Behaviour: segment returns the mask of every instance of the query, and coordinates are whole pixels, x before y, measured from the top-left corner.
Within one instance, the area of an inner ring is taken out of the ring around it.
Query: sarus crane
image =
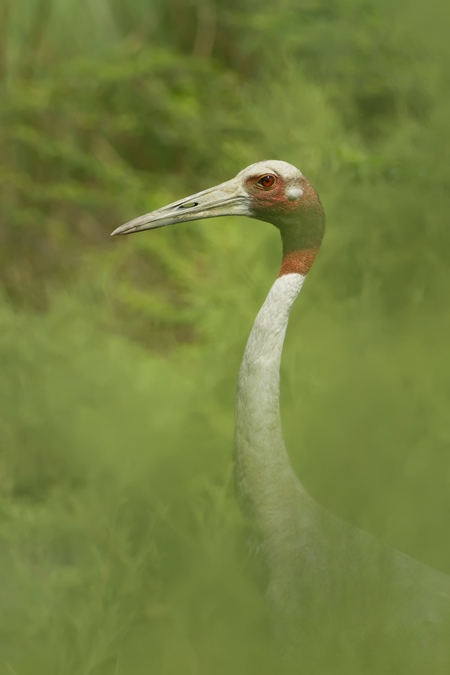
[[[318,664],[321,652],[350,651],[353,642],[369,655],[371,642],[377,645],[377,657],[384,665],[368,672],[450,673],[450,577],[427,566],[384,544],[371,535],[342,521],[320,506],[303,487],[292,467],[283,438],[280,416],[280,360],[290,312],[318,252],[325,229],[325,215],[317,192],[297,168],[283,161],[271,160],[252,164],[228,181],[143,215],[117,228],[112,235],[124,235],[184,222],[223,216],[247,216],[271,223],[279,230],[282,242],[281,270],[256,318],[246,346],[238,378],[235,419],[234,463],[236,489],[239,502],[268,571],[266,595],[275,631],[284,644],[295,645],[296,654],[310,653]],[[343,644],[334,638],[336,632],[344,635]]]

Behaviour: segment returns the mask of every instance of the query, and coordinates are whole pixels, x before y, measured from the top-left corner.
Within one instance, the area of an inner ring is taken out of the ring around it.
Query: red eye
[[[257,181],[257,185],[261,187],[266,189],[270,188],[275,184],[276,180],[275,176],[273,175],[268,174],[268,175],[263,176]]]

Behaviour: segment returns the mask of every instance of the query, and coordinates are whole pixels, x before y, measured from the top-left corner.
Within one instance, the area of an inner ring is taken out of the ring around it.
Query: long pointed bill
[[[195,194],[139,217],[119,227],[113,231],[111,236],[129,234],[136,232],[168,226],[172,224],[221,216],[240,215],[249,215],[249,198],[243,189],[241,183],[235,178],[229,181]]]

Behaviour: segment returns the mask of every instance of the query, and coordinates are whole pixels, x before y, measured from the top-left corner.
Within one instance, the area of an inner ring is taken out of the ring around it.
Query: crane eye
[[[270,174],[262,176],[257,182],[257,185],[265,189],[269,189],[270,188],[275,184],[276,180],[275,176]]]

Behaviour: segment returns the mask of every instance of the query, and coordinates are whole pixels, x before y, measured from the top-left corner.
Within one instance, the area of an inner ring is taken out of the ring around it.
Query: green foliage
[[[263,222],[221,219],[110,241],[109,232],[125,220],[232,175],[246,164],[269,156],[297,164],[318,188],[329,219],[324,245],[290,323],[282,372],[284,429],[292,460],[309,491],[330,510],[422,560],[450,573],[448,538],[449,489],[448,260],[450,194],[446,150],[450,107],[445,9],[438,1],[425,10],[420,3],[316,0],[309,2],[152,2],[9,0],[2,6],[0,45],[0,552],[0,673],[65,675],[278,673],[278,656],[272,654],[262,599],[266,573],[250,553],[232,491],[231,460],[234,388],[245,338],[279,264],[278,236]],[[378,652],[376,640],[364,655],[354,650],[350,635],[344,673],[367,673],[368,654]],[[317,672],[335,674],[334,654],[329,653]]]
[[[80,58],[54,65],[33,77],[28,76],[12,83],[0,106],[2,163],[1,168],[4,218],[10,224],[5,233],[2,255],[2,281],[13,295],[30,293],[30,286],[43,283],[51,275],[72,271],[80,256],[80,244],[98,245],[117,218],[127,208],[143,208],[144,186],[147,182],[140,171],[154,171],[153,190],[158,196],[163,180],[175,164],[182,171],[188,169],[201,175],[217,151],[229,160],[232,145],[238,145],[243,129],[237,118],[233,76],[218,72],[207,64],[193,59],[185,59],[166,51],[146,50],[135,44],[122,44],[106,59],[93,62]],[[211,108],[210,95],[219,104]],[[224,140],[220,143],[214,141],[218,133]],[[223,99],[227,102],[227,109],[221,108]],[[235,140],[230,145],[228,134]]]

